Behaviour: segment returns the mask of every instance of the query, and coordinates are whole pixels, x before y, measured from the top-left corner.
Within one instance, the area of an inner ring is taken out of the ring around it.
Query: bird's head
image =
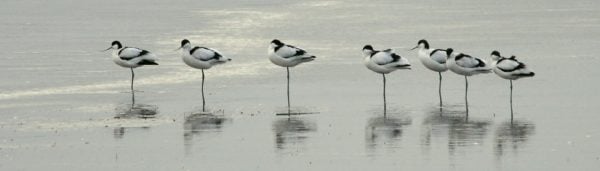
[[[501,53],[496,50],[494,50],[491,54],[491,56],[492,60],[496,61],[502,58],[500,54]]]
[[[373,51],[375,51],[371,45],[366,45],[362,48],[364,49],[362,50],[364,55],[367,56],[373,55],[371,54],[375,52]]]
[[[181,43],[180,47],[175,50],[183,49],[182,48],[186,50],[189,50],[191,47],[192,46],[190,41],[186,39],[183,39],[181,42]]]
[[[422,48],[426,49],[429,49],[429,45],[427,41],[424,39],[422,39],[418,41],[417,46],[416,46],[410,50],[418,49],[416,48],[424,49]]]
[[[449,58],[454,57],[452,55],[453,53],[453,49],[451,48],[447,48],[446,51],[447,58]]]
[[[284,45],[280,40],[276,39],[274,39],[273,41],[272,39],[270,46],[273,48],[279,47]]]
[[[116,40],[112,42],[110,47],[102,51],[106,51],[112,49],[119,49],[123,48],[122,44],[118,41]]]

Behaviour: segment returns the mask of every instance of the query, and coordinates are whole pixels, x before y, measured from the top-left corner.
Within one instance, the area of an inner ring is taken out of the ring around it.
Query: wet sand
[[[498,2],[464,1],[441,4],[436,1],[401,2],[383,1],[368,3],[363,1],[243,2],[231,1],[204,3],[190,1],[177,3],[160,1],[152,2],[122,1],[83,2],[63,0],[55,2],[8,1],[0,9],[0,100],[0,170],[341,170],[593,170],[600,167],[598,114],[599,83],[596,79],[600,39],[600,5],[594,1],[508,1]],[[537,72],[535,78],[514,81],[515,120],[510,124],[509,82],[492,74],[469,77],[469,118],[464,113],[464,78],[449,72],[443,73],[443,109],[438,109],[437,74],[424,68],[416,57],[416,52],[406,51],[423,38],[428,39],[433,47],[448,47],[487,59],[492,50],[515,55]],[[299,46],[318,56],[317,60],[291,69],[291,100],[293,111],[317,113],[291,117],[274,115],[286,110],[285,69],[271,64],[266,57],[267,43],[274,38]],[[184,65],[175,49],[183,38],[189,38],[193,43],[218,49],[234,61],[211,69],[206,72],[205,93],[211,114],[201,113],[200,72]],[[384,118],[381,92],[381,77],[362,66],[361,47],[370,43],[376,48],[393,48],[413,64],[412,70],[395,72],[387,76],[387,110]],[[147,66],[136,69],[136,104],[132,107],[129,89],[129,71],[112,63],[109,53],[98,52],[109,46],[112,40],[121,40],[124,44],[150,50],[160,57],[159,66]]]

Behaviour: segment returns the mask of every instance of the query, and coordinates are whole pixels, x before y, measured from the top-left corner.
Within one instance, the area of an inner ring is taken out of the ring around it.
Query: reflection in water
[[[148,130],[150,127],[145,126],[143,127],[115,127],[113,130],[113,137],[116,139],[122,139],[127,131],[127,130],[136,129]]]
[[[120,106],[115,109],[116,113],[115,117],[113,118],[120,119],[141,118],[154,118],[158,113],[158,106],[154,105],[142,104],[135,104],[131,105],[126,105]]]
[[[485,137],[489,131],[490,121],[474,120],[470,118],[466,118],[464,111],[450,110],[453,108],[444,108],[441,114],[438,106],[431,108],[423,122],[424,135],[422,135],[422,145],[429,147],[431,144],[431,138],[447,138],[448,151],[451,155],[454,154],[459,147],[465,147],[482,144]]]
[[[412,124],[412,119],[409,117],[399,118],[387,115],[389,116],[384,116],[374,117],[369,120],[366,129],[366,134],[367,146],[372,149],[373,149],[379,145],[388,145],[392,147],[397,147],[395,143],[400,140],[403,132],[402,127]]]
[[[131,105],[127,104],[127,105],[118,106],[115,110],[117,114],[113,117],[116,119],[134,119],[141,118],[145,119],[150,118],[154,118],[158,113],[158,107],[155,105],[139,104],[135,104]],[[116,127],[113,131],[113,137],[116,139],[120,139],[124,137],[126,130],[131,128],[121,127]],[[143,129],[147,129],[150,127],[140,127]]]
[[[495,137],[495,153],[498,158],[504,155],[506,148],[512,148],[513,152],[518,152],[518,148],[524,145],[527,140],[529,140],[529,136],[534,135],[535,126],[533,123],[525,121],[519,121],[515,120],[514,122],[505,122],[498,126]]]
[[[318,114],[321,112],[317,112],[316,109],[311,108],[302,106],[297,106],[289,108],[285,107],[282,107],[275,110],[277,116],[285,116],[302,115]]]
[[[205,135],[212,133],[220,133],[224,125],[231,122],[231,118],[226,118],[223,113],[219,114],[207,113],[200,112],[202,113],[195,113],[185,117],[185,121],[183,125],[184,129],[184,133],[183,135],[186,152],[190,152],[192,146],[194,142],[193,139],[198,136]]]
[[[273,123],[273,130],[275,134],[276,148],[279,149],[285,149],[299,144],[303,144],[304,142],[309,136],[308,134],[317,130],[316,123],[307,119],[304,119],[293,117],[289,118],[284,118],[276,119]]]

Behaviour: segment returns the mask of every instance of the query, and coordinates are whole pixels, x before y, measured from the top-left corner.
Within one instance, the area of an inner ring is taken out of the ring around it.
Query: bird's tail
[[[143,60],[138,63],[140,65],[160,65],[154,61],[148,60]]]
[[[532,77],[536,74],[534,72],[531,72],[527,73],[522,73],[518,74],[519,76],[524,77]]]
[[[488,73],[492,72],[492,69],[488,67],[482,67],[484,68],[480,68],[476,69],[477,72],[482,73]]]
[[[316,56],[306,56],[301,58],[302,62],[307,62],[312,61],[316,59]]]

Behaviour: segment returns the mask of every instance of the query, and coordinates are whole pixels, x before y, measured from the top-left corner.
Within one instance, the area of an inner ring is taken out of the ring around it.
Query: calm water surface
[[[600,166],[599,96],[596,66],[600,64],[600,3],[592,0],[568,1],[546,0],[522,1],[330,1],[189,1],[177,2],[155,1],[111,1],[85,2],[66,0],[42,2],[9,0],[0,5],[0,108],[0,170],[374,170],[597,170]],[[515,81],[515,118],[511,124],[509,104],[509,82],[491,74],[469,77],[469,118],[464,113],[464,79],[450,72],[444,73],[443,90],[444,106],[440,111],[437,94],[437,74],[426,69],[419,63],[415,52],[407,51],[423,38],[428,39],[433,47],[453,49],[487,59],[493,49],[508,55],[515,55],[536,71],[536,77]],[[274,116],[285,110],[285,69],[271,64],[266,57],[267,43],[274,38],[299,46],[317,55],[317,60],[291,69],[291,103],[294,111],[314,113],[300,116]],[[218,49],[234,60],[230,63],[208,70],[205,90],[210,113],[202,112],[200,72],[184,65],[175,49],[183,38],[191,39],[193,44]],[[387,110],[384,115],[381,93],[381,76],[366,69],[362,64],[361,47],[371,43],[377,49],[392,48],[413,63],[413,69],[394,72],[387,77]],[[126,45],[148,49],[160,57],[159,66],[149,66],[136,69],[136,104],[131,104],[129,90],[129,71],[112,63],[109,52],[100,52],[114,40],[120,40]]]

